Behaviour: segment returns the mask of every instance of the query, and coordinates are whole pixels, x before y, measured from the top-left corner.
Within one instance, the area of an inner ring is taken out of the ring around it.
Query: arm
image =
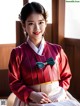
[[[12,50],[9,62],[9,73],[8,71],[9,79],[9,83],[11,91],[19,98],[23,101],[26,102],[28,102],[28,98],[30,94],[33,90],[29,88],[26,86],[21,78],[20,71],[21,56],[21,54],[19,47],[18,49],[14,49]]]
[[[62,87],[66,90],[68,90],[69,86],[70,86],[70,82],[72,75],[71,73],[69,64],[68,59],[66,55],[63,50],[64,49],[61,49],[60,54],[60,62],[59,66],[60,72],[60,78],[61,78],[59,82],[61,87]]]

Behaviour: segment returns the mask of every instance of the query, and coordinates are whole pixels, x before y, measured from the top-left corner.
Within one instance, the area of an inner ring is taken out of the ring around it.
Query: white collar
[[[44,47],[45,41],[43,36],[39,47],[39,48],[34,45],[33,43],[29,38],[29,37],[28,35],[27,41],[30,46],[37,54],[42,55],[42,54]]]

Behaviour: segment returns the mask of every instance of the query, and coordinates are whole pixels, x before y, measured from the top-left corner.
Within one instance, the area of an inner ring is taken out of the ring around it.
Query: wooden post
[[[24,5],[30,1],[28,0],[23,0],[23,5]]]
[[[53,43],[58,43],[58,0],[52,0],[52,35]]]

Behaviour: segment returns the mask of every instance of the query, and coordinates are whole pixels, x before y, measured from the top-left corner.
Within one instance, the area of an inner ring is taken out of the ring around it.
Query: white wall
[[[65,37],[68,38],[73,38],[80,39],[80,0],[73,0],[75,2],[66,2],[65,11]],[[71,1],[71,0],[67,0],[70,1]]]
[[[15,28],[16,24],[15,26],[15,21],[18,20],[18,14],[19,14],[23,4],[22,0],[0,0],[0,44],[3,44],[16,43],[16,26]]]

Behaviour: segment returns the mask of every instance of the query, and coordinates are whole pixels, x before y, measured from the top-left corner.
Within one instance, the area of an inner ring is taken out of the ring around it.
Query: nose
[[[37,30],[39,30],[39,25],[37,24],[36,23],[34,29]]]

